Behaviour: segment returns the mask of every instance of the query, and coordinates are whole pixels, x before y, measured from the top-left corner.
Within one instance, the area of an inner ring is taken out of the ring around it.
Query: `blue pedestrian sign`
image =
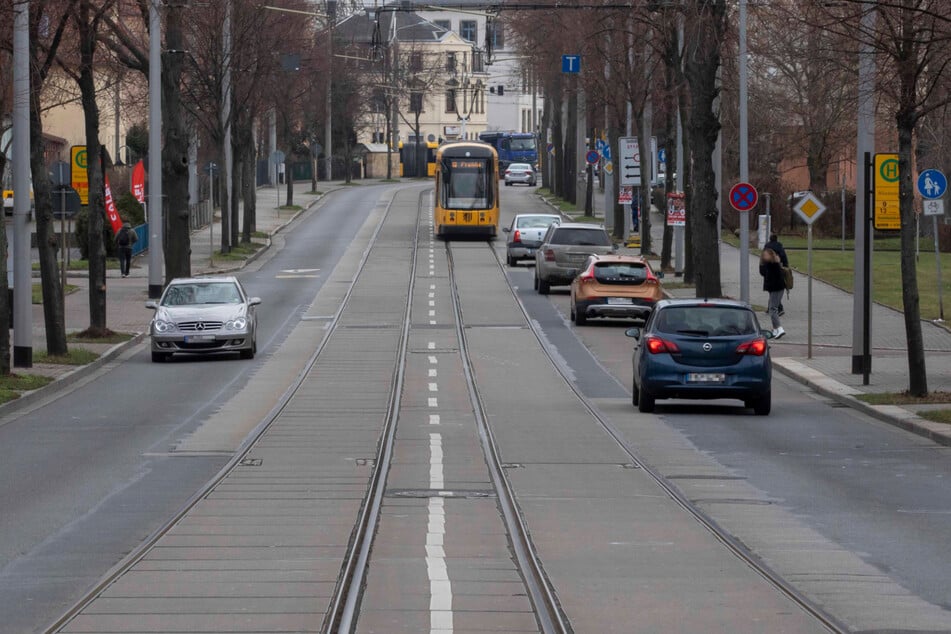
[[[581,55],[562,55],[562,73],[575,74],[580,73],[580,69]]]
[[[661,163],[666,163],[666,152],[664,148],[660,148],[658,151],[658,162]]]
[[[929,169],[920,173],[917,183],[917,187],[920,194],[927,199],[937,199],[942,197],[947,189],[947,180],[945,176],[941,171],[933,169]]]

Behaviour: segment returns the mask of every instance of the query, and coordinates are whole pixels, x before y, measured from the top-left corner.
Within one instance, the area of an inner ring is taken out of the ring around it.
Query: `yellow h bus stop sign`
[[[887,153],[874,155],[874,188],[873,192],[874,202],[873,225],[876,230],[900,230],[899,165],[899,154]]]
[[[71,159],[70,164],[71,186],[78,194],[82,205],[88,205],[89,192],[89,188],[87,166],[87,149],[85,145],[79,145],[70,147]]]

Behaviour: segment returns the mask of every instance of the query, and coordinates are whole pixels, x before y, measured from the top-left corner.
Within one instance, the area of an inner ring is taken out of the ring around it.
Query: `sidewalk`
[[[797,272],[795,286],[786,302],[783,323],[788,335],[770,344],[776,370],[808,385],[832,400],[951,446],[951,426],[929,422],[917,416],[915,412],[948,405],[869,406],[854,396],[863,393],[902,392],[909,388],[903,313],[878,305],[873,305],[871,339],[873,362],[868,385],[862,385],[863,375],[851,373],[853,294],[823,283],[813,280],[812,357],[807,357],[808,277]],[[87,367],[35,363],[29,370],[15,369],[16,373],[42,374],[56,378],[59,386],[78,379],[87,371],[108,362],[143,338],[152,312],[145,308],[148,284],[148,255],[138,256],[129,277],[121,279],[118,270],[107,271],[107,324],[113,331],[137,334],[132,341],[121,344],[70,344],[74,347],[84,347],[103,355]],[[951,331],[929,322],[922,322],[929,391],[951,392]],[[248,261],[213,259],[212,254],[220,244],[220,222],[191,233],[193,275],[224,273],[242,268]],[[300,213],[277,209],[278,191],[273,188],[260,188],[257,199],[257,230],[270,236],[278,232]],[[70,276],[69,283],[81,287],[66,299],[66,331],[75,333],[88,327],[88,279],[83,273]],[[739,250],[721,242],[721,279],[723,295],[739,297]],[[758,271],[758,252],[751,248],[749,261],[750,299],[754,305],[765,307],[766,301]],[[46,350],[42,306],[34,306],[33,325],[34,352]],[[310,182],[295,184],[294,202],[304,210],[316,203],[322,194],[310,194]],[[659,253],[663,230],[663,215],[654,211],[651,216],[653,247]],[[604,218],[604,196],[595,191],[594,201],[597,216]],[[39,397],[45,390],[37,390],[14,401],[21,404]],[[317,184],[323,195],[342,185],[338,182]],[[693,296],[693,288],[672,289],[672,295]],[[283,186],[278,194],[283,202],[286,193]],[[623,246],[622,251],[640,252]],[[669,277],[664,281],[675,282],[678,278]],[[764,314],[760,323],[769,323]]]

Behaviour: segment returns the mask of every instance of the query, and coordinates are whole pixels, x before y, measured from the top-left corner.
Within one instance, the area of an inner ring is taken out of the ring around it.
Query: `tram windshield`
[[[492,189],[490,185],[491,173],[488,159],[468,158],[463,159],[451,158],[444,158],[443,165],[444,188],[442,186],[442,205],[444,209],[487,209],[492,207]]]

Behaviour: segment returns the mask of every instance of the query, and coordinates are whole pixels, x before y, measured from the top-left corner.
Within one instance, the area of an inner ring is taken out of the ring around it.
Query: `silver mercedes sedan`
[[[149,326],[152,362],[163,362],[176,353],[201,354],[227,352],[238,352],[241,358],[252,359],[256,352],[256,331],[255,308],[262,300],[257,297],[249,297],[238,280],[234,276],[199,278],[177,278],[169,283],[158,302],[149,300],[146,307],[156,310]]]

